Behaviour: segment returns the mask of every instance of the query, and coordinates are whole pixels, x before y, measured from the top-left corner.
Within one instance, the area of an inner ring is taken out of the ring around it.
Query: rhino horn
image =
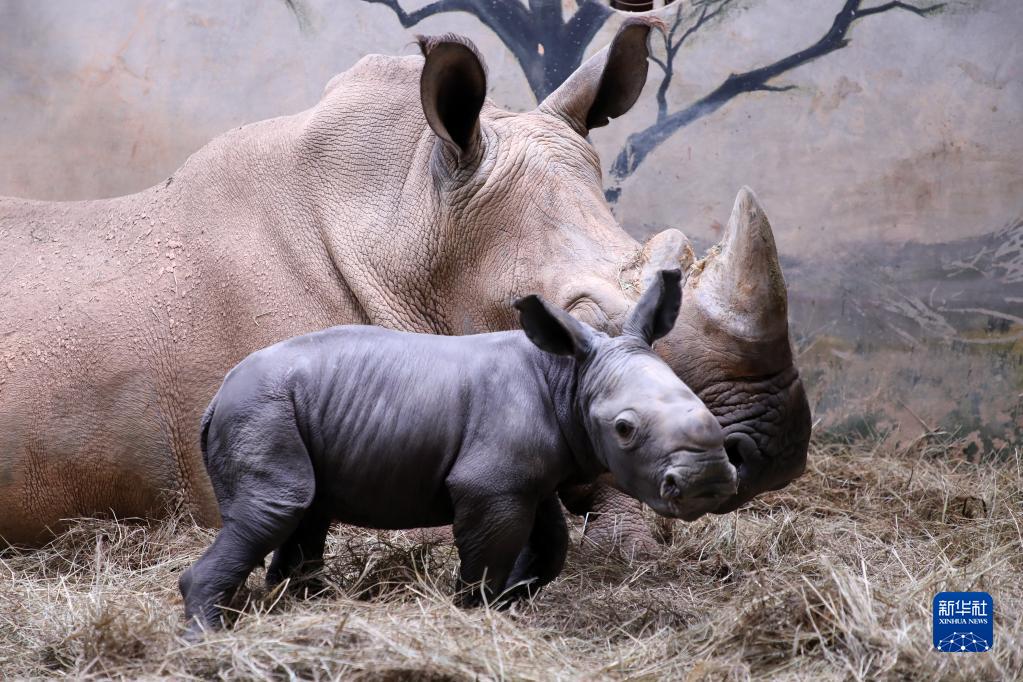
[[[773,341],[788,336],[786,287],[771,226],[753,192],[744,186],[739,192],[722,239],[694,269],[686,288],[702,309],[707,318],[731,336],[746,341]]]

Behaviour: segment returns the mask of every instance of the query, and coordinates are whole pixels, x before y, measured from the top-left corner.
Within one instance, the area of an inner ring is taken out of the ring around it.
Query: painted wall
[[[858,19],[849,30],[845,47],[775,77],[769,84],[792,89],[743,93],[673,133],[628,178],[607,180],[621,190],[614,210],[629,231],[641,238],[668,225],[681,228],[703,247],[715,241],[740,184],[755,188],[775,226],[791,293],[791,314],[802,368],[822,424],[839,429],[898,429],[902,438],[937,429],[968,436],[973,448],[1017,442],[1023,427],[1023,47],[1023,4],[1015,0],[953,1],[925,16],[897,10]],[[161,181],[210,138],[241,123],[298,111],[314,104],[327,80],[368,52],[411,53],[413,33],[460,32],[477,41],[488,62],[493,100],[510,109],[523,110],[536,104],[519,62],[491,30],[467,13],[447,13],[427,18],[411,30],[403,29],[391,8],[358,0],[292,2],[134,2],[6,0],[0,11],[0,194],[47,199],[101,198],[135,191]],[[735,0],[687,38],[673,63],[675,72],[666,94],[667,113],[684,110],[728,78],[797,53],[826,34],[844,0]],[[655,123],[661,71],[653,66],[647,90],[636,109],[592,137],[609,169],[630,135]],[[621,17],[611,16],[587,48],[587,55],[606,43]],[[402,0],[407,11],[430,4],[420,0]],[[577,4],[565,0],[563,17],[570,18]],[[670,24],[676,5],[663,11]]]

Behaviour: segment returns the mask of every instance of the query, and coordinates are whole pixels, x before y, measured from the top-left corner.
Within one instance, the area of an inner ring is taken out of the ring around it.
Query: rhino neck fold
[[[589,482],[608,470],[606,464],[599,461],[586,427],[586,411],[580,400],[578,385],[578,361],[573,358],[553,355],[532,347],[540,374],[549,392],[550,399],[556,418],[563,443],[570,453],[574,467],[565,482]]]
[[[309,209],[302,209],[315,216],[311,238],[320,244],[341,296],[357,308],[362,321],[390,328],[429,333],[453,334],[459,332],[441,294],[451,274],[460,271],[451,260],[451,235],[445,233],[444,219],[427,173],[417,175],[408,169],[425,166],[433,145],[422,140],[415,148],[404,177],[386,186],[367,183],[365,178],[345,177],[334,178],[339,184],[348,182],[342,195],[308,196]]]

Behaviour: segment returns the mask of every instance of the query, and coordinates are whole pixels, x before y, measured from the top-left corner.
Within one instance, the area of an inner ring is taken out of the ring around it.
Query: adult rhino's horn
[[[686,294],[691,295],[703,310],[705,315],[731,336],[748,341],[772,341],[788,336],[786,288],[770,223],[752,191],[744,186],[738,194],[722,239],[695,268],[687,283]]]

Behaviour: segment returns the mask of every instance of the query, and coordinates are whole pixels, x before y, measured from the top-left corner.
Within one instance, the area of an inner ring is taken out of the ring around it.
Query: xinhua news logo
[[[933,598],[933,645],[937,651],[952,653],[985,652],[991,649],[993,642],[994,605],[991,595],[986,592],[941,592]]]

